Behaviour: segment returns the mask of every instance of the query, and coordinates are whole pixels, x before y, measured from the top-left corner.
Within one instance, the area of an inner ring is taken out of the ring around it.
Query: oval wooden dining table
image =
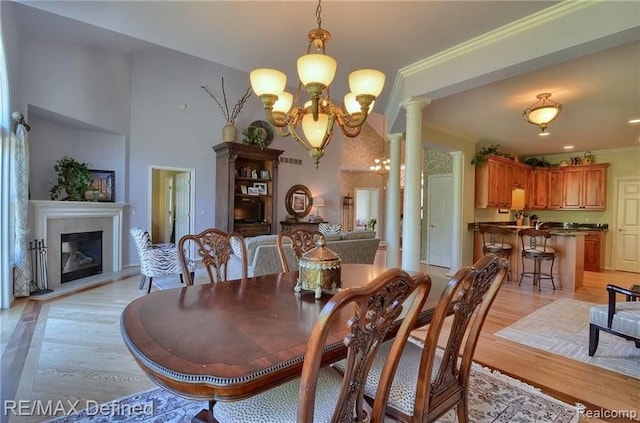
[[[259,393],[300,375],[307,342],[316,319],[332,294],[324,293],[317,301],[312,291],[294,293],[298,272],[294,271],[226,282],[202,284],[153,292],[136,299],[126,306],[121,316],[121,331],[125,344],[141,368],[156,384],[178,395],[196,400],[223,401],[239,400]],[[347,356],[343,340],[347,333],[346,321],[354,314],[348,308],[336,322],[329,335],[323,358],[323,366]],[[342,264],[342,287],[363,286],[387,269],[381,266],[362,264]],[[422,326],[430,322],[439,293],[432,289],[426,306],[416,326]],[[202,410],[192,421],[214,421],[208,410]]]

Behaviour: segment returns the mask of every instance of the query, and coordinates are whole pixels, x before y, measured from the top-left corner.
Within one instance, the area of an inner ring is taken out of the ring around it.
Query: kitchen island
[[[585,235],[587,231],[600,230],[607,230],[609,226],[600,224],[584,225],[565,223],[557,223],[551,222],[544,229],[549,231],[552,236],[548,243],[557,251],[553,271],[554,281],[557,289],[574,291],[582,287],[583,281],[585,245]],[[480,230],[483,225],[494,225],[506,228],[511,232],[507,240],[512,246],[512,253],[510,259],[511,267],[510,271],[511,281],[520,281],[520,275],[523,268],[522,253],[522,246],[518,236],[518,230],[532,228],[531,226],[520,226],[507,222],[478,222],[469,226],[469,229],[475,231],[474,242],[474,262],[482,256],[482,238]],[[549,272],[550,262],[542,261],[542,272]],[[525,263],[528,271],[533,269],[533,263],[529,259]],[[531,284],[531,278],[523,278],[523,284]],[[543,288],[551,288],[550,281],[545,281]]]

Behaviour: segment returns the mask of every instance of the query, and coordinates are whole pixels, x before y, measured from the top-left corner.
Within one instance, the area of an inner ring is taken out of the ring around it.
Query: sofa
[[[352,231],[325,235],[326,246],[340,256],[343,263],[354,263],[373,264],[380,239],[375,237],[375,231]],[[245,238],[248,258],[248,277],[277,273],[282,271],[276,244],[277,235],[264,235],[260,236]],[[228,276],[229,280],[241,278],[241,250],[232,242],[234,252],[231,256],[228,266]],[[298,261],[293,252],[291,246],[285,245],[284,249],[287,261],[290,269],[298,269]]]

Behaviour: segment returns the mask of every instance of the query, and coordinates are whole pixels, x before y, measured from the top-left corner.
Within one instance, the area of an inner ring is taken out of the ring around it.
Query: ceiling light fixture
[[[639,124],[640,122],[640,118],[634,118],[636,119],[632,119],[627,122],[630,124]]]
[[[356,137],[367,118],[374,101],[383,89],[385,76],[382,72],[371,69],[356,70],[349,75],[349,85],[352,92],[346,95],[344,101],[346,112],[332,102],[329,87],[334,78],[337,66],[336,60],[325,54],[325,44],[332,37],[329,32],[321,28],[321,0],[319,0],[316,10],[318,28],[311,30],[308,34],[309,41],[306,55],[299,57],[297,63],[299,82],[295,98],[291,94],[284,91],[286,86],[286,75],[278,70],[264,68],[253,70],[250,74],[251,86],[263,103],[269,122],[278,128],[278,133],[283,136],[291,135],[298,143],[308,150],[317,167],[332,137],[335,122],[347,137]],[[303,84],[310,97],[302,107],[298,105],[301,100],[301,89]],[[302,126],[303,138],[297,129],[298,125]],[[316,49],[316,53],[311,52],[312,45]]]
[[[562,105],[549,99],[552,93],[541,93],[536,96],[538,101],[523,111],[523,116],[526,121],[541,128],[541,135],[544,134],[546,129],[551,122],[557,118],[562,109]]]
[[[374,159],[374,165],[370,166],[370,170],[378,173],[382,176],[383,176],[387,175],[390,169],[390,159],[387,158],[383,156],[384,157]]]

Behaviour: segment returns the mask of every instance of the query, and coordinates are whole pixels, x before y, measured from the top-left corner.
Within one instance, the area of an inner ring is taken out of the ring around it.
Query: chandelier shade
[[[541,133],[544,133],[549,124],[557,118],[562,109],[562,105],[550,99],[551,93],[541,93],[536,96],[538,101],[528,108],[523,111],[523,118],[529,123],[537,126],[541,129]]]
[[[271,93],[279,93],[284,91],[286,84],[287,77],[283,72],[273,69],[262,68],[251,71],[250,76],[250,81],[253,91],[259,96]]]
[[[292,136],[294,140],[306,149],[315,162],[316,168],[332,138],[334,127],[336,123],[344,135],[352,138],[358,136],[366,120],[375,100],[380,94],[384,86],[385,76],[382,72],[371,69],[356,70],[349,75],[349,85],[351,90],[348,101],[345,95],[345,104],[341,107],[332,101],[329,88],[335,77],[337,68],[337,61],[326,54],[325,47],[331,37],[331,33],[321,28],[321,0],[319,0],[316,8],[317,28],[309,31],[307,53],[297,58],[297,67],[299,83],[295,96],[285,91],[286,83],[286,74],[274,69],[256,69],[250,73],[251,86],[262,102],[269,122],[275,126],[281,136]]]

